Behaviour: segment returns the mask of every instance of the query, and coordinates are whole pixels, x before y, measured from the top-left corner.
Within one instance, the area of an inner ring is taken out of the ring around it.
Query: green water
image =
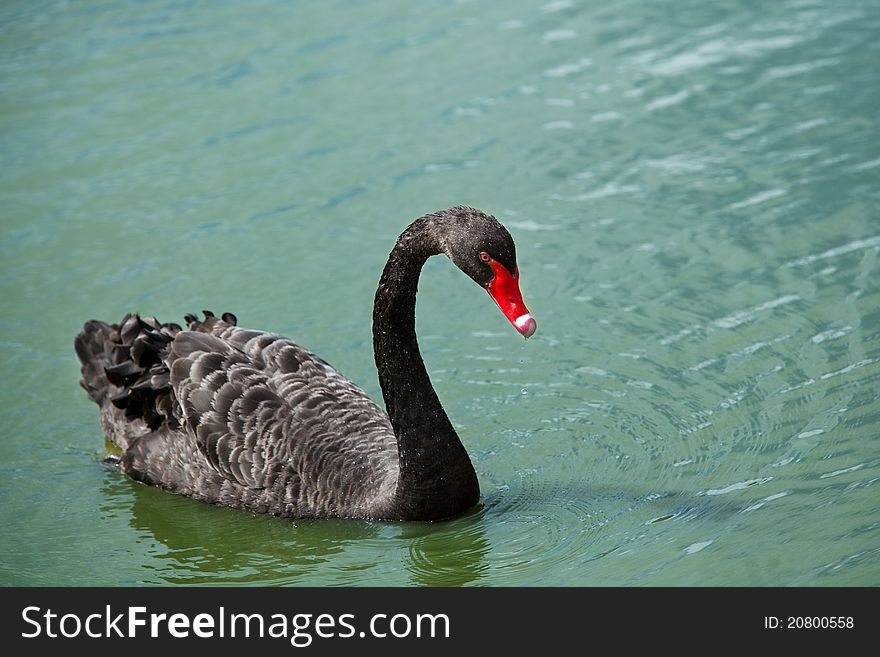
[[[4,2],[0,8],[0,254],[0,429],[0,583],[32,585],[202,584],[383,585],[880,585],[880,74],[880,9],[875,1],[639,2],[217,2]],[[169,322],[201,308],[236,312],[242,325],[281,332],[317,352],[379,399],[370,343],[370,302],[394,237],[416,215],[460,203],[485,208],[506,224],[517,240],[524,293],[540,329],[524,343],[479,288],[439,257],[423,273],[417,314],[421,348],[438,393],[474,460],[483,491],[481,506],[463,518],[436,524],[279,520],[205,505],[133,483],[98,463],[105,449],[96,410],[79,388],[72,338],[89,317],[114,320],[135,309]]]

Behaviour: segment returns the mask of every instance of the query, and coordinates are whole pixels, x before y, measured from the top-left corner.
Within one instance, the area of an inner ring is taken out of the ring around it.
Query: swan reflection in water
[[[317,520],[297,520],[244,514],[229,509],[205,505],[130,481],[114,473],[109,473],[102,487],[106,500],[101,511],[117,514],[130,510],[129,523],[144,543],[148,569],[155,571],[156,583],[187,585],[378,585],[459,586],[475,583],[490,569],[486,558],[490,549],[481,507],[455,520],[429,523],[393,523],[341,519]],[[375,561],[380,554],[385,561]]]

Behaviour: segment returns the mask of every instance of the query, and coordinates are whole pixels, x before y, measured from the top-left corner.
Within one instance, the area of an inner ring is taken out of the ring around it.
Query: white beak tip
[[[530,314],[526,313],[516,318],[514,324],[518,331],[527,338],[532,336],[535,332],[538,324]]]

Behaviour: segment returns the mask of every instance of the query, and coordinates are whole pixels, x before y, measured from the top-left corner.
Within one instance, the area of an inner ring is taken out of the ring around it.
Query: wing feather
[[[212,320],[209,334],[198,330],[177,333],[165,361],[186,432],[190,433],[211,467],[229,479],[257,491],[275,485],[281,476],[286,486],[286,496],[308,506],[327,507],[341,500],[323,498],[346,495],[347,490],[364,490],[364,477],[380,482],[385,474],[391,475],[397,447],[387,416],[364,392],[321,359],[291,341],[276,335],[239,328]]]

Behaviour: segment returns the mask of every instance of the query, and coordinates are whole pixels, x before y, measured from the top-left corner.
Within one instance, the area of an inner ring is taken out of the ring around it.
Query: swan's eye
[[[479,254],[480,260],[484,262],[488,262],[492,259],[491,258],[488,253],[484,251]]]

